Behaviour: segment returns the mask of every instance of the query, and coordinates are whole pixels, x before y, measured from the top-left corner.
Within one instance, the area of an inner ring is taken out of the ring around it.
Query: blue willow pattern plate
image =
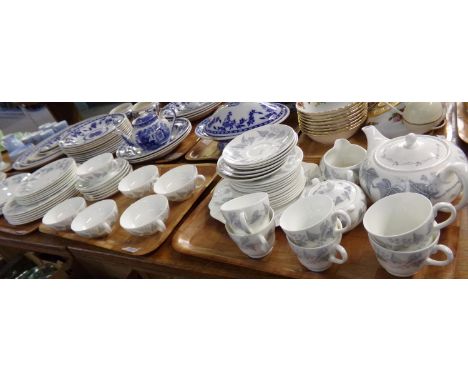
[[[197,130],[201,130],[209,136],[218,137],[234,137],[246,131],[270,124],[277,124],[285,120],[289,115],[289,108],[282,104],[278,103],[244,103],[239,102],[235,103],[231,103],[219,109],[212,116],[205,119],[198,125]]]
[[[106,135],[115,130],[124,120],[126,118],[124,114],[112,114],[110,115],[103,115],[96,117],[90,118],[82,122],[75,124],[68,132],[59,143],[61,147],[71,147],[78,146],[89,143]]]

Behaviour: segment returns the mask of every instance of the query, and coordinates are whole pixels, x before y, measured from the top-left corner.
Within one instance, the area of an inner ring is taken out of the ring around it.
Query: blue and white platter
[[[155,150],[143,150],[134,146],[130,145],[126,142],[122,143],[116,152],[116,156],[127,160],[131,163],[137,163],[160,158],[168,154],[174,150],[189,134],[191,132],[192,126],[189,120],[185,118],[177,118],[174,125],[169,142]]]
[[[196,132],[199,137],[217,140],[224,140],[232,138],[245,132],[262,126],[281,123],[288,117],[290,112],[288,107],[282,104],[278,103],[236,102],[238,103],[230,103],[220,108],[211,116],[203,120],[197,127]]]

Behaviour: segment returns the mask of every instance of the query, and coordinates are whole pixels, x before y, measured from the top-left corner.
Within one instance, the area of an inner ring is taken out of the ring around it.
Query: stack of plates
[[[128,144],[125,142],[119,147],[116,153],[117,157],[125,159],[131,163],[139,163],[160,158],[174,151],[177,147],[189,134],[192,128],[190,121],[185,118],[177,118],[172,131],[170,140],[164,145],[155,150],[146,151]]]
[[[245,133],[235,139],[227,145],[217,164],[217,172],[225,179],[229,180],[232,188],[239,193],[245,194],[263,191],[268,193],[271,207],[275,210],[289,203],[300,195],[305,185],[306,181],[302,167],[303,152],[297,145],[298,136],[290,126],[280,124],[262,127]]]
[[[21,183],[27,179],[31,175],[28,173],[22,173],[10,177],[0,182],[0,216],[2,215],[2,211],[3,207],[8,200],[12,197],[18,188]]]
[[[76,165],[73,159],[68,158],[64,158],[51,163],[34,172],[22,182],[18,186],[12,198],[6,202],[3,208],[3,213],[6,219],[10,224],[15,225],[25,224],[36,220],[42,218],[47,211],[66,199],[77,195],[75,184],[77,178],[76,173]]]
[[[219,102],[215,103],[205,102],[172,102],[163,107],[162,110],[173,109],[177,117],[186,118],[193,121],[203,118],[212,113],[221,103]]]
[[[51,136],[26,151],[19,156],[13,164],[13,168],[20,171],[28,170],[42,166],[55,160],[63,155],[63,154],[59,146],[59,142],[64,135],[70,130],[70,126],[65,129]]]
[[[312,139],[320,143],[327,144],[333,144],[336,139],[341,138],[349,138],[356,133],[366,120],[368,111],[366,102],[350,103],[305,102],[299,102],[296,104],[300,129]]]
[[[106,176],[99,180],[89,184],[84,183],[80,184],[81,183],[76,184],[76,188],[84,197],[87,201],[96,201],[105,199],[110,197],[118,192],[118,185],[121,179],[122,179],[132,171],[132,167],[127,160],[120,158],[115,159],[116,164],[115,169],[108,173]]]
[[[127,117],[123,114],[111,114],[90,118],[84,121],[74,125],[63,135],[59,143],[59,146],[63,153],[81,163],[97,155],[108,152],[114,153],[122,144],[123,140],[120,133],[131,135],[132,131],[132,126]]]
[[[195,133],[201,138],[219,141],[229,141],[241,134],[247,131],[271,124],[277,124],[285,120],[289,115],[289,108],[282,104],[276,103],[239,102],[237,103],[230,103],[220,108],[211,116],[200,122],[196,128]]]

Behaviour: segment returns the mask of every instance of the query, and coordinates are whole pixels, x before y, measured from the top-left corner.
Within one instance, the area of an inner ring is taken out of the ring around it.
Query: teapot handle
[[[162,111],[163,113],[168,111],[173,114],[172,115],[173,120],[172,121],[172,125],[170,127],[170,134],[172,135],[173,128],[175,124],[177,116],[176,113],[173,108],[168,108]]]
[[[452,172],[455,173],[458,177],[462,184],[462,191],[463,195],[461,201],[454,207],[458,210],[465,206],[468,202],[468,164],[461,162],[452,163],[447,165],[440,173],[444,176],[450,175],[448,174]]]

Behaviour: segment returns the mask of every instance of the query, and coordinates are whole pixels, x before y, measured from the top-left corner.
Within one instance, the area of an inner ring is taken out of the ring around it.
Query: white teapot
[[[392,139],[385,138],[374,126],[367,126],[362,129],[366,135],[368,144],[367,157],[362,164],[359,177],[360,185],[373,202],[389,195],[400,192],[415,192],[425,195],[434,203],[442,201],[451,202],[463,191],[463,197],[455,208],[459,209],[468,203],[468,169],[467,158],[460,148],[444,139],[435,136],[410,134]]]

